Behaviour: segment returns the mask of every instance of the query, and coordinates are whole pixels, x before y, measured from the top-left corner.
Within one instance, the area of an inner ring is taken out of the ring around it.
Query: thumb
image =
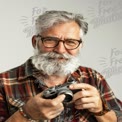
[[[60,94],[62,95],[58,95],[56,98],[52,99],[58,103],[60,103],[64,101],[65,97],[65,95],[64,94]]]

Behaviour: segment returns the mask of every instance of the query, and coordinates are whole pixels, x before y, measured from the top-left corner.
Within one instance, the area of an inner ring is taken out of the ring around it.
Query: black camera
[[[66,102],[64,103],[72,101],[73,95],[73,94],[77,92],[79,90],[72,90],[72,92],[69,88],[69,85],[76,83],[75,79],[72,77],[71,78],[71,79],[65,83],[61,85],[56,85],[58,86],[51,87],[43,91],[43,98],[47,99],[51,99],[55,98],[59,95],[61,94],[65,94],[65,98],[63,102]]]

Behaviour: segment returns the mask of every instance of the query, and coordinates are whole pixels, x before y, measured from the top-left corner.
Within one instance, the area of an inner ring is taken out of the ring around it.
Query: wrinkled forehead
[[[41,33],[41,35],[45,36],[49,35],[47,36],[59,36],[57,37],[64,36],[70,36],[68,37],[72,36],[70,37],[74,36],[75,37],[76,35],[76,38],[84,36],[83,35],[83,29],[82,31],[78,24],[74,21],[69,21],[71,22],[59,23],[54,25],[49,28],[48,28]]]

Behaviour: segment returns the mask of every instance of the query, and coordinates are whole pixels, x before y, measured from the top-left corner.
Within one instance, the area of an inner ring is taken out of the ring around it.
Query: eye
[[[47,38],[43,38],[43,41],[46,43],[56,43],[58,41],[54,38],[48,37]]]
[[[58,40],[56,38],[50,37],[44,37],[42,40],[45,47],[50,47],[50,48],[54,47],[58,44]]]
[[[55,40],[52,38],[44,38],[43,41],[48,42],[53,42]]]
[[[69,39],[71,40],[67,40],[64,42],[68,45],[77,45],[78,43],[78,41],[77,40],[73,40]]]

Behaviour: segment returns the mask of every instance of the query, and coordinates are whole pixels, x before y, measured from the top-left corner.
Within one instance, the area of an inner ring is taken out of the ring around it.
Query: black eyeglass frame
[[[74,48],[70,49],[68,49],[65,45],[66,44],[64,44],[66,40],[71,40],[69,39],[62,40],[56,37],[52,37],[46,36],[48,37],[42,37],[42,36],[38,34],[36,37],[40,37],[43,44],[46,48],[54,48],[58,46],[59,44],[59,42],[63,42],[64,46],[65,48],[69,50],[73,50],[79,47],[79,46],[82,42],[82,39],[79,40],[75,39],[71,39],[78,42],[80,43]],[[46,47],[44,44],[44,40],[48,38],[53,38],[58,40],[57,44],[53,47]]]

